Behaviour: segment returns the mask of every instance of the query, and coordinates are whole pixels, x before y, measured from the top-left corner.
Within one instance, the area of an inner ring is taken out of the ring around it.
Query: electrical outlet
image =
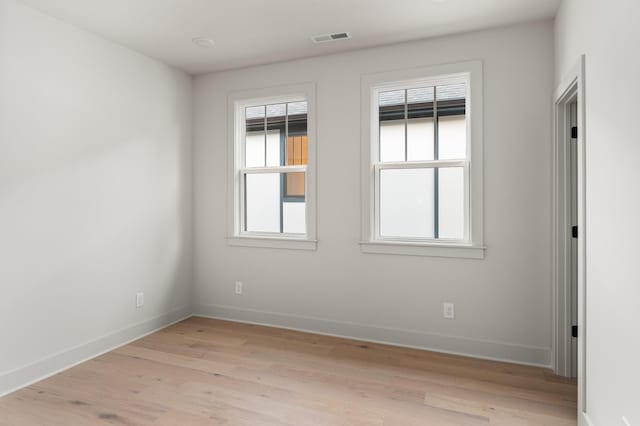
[[[447,319],[455,319],[455,311],[454,304],[445,302],[444,304],[443,302],[443,317]]]
[[[144,304],[144,293],[142,292],[138,292],[136,295],[136,308],[139,308],[143,306]]]
[[[235,284],[235,293],[239,295],[241,295],[243,291],[243,283],[240,281],[236,281]]]

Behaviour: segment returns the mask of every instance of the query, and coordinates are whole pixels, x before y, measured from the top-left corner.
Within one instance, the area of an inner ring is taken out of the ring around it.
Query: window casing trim
[[[282,86],[253,90],[246,90],[229,93],[227,103],[228,127],[228,156],[227,233],[227,244],[237,246],[314,250],[317,244],[316,235],[316,94],[315,83],[304,83],[294,85]],[[244,167],[245,150],[244,141],[246,131],[244,109],[249,106],[307,101],[307,164],[263,167]],[[285,172],[305,172],[306,234],[300,234],[261,232],[247,232],[243,230],[244,202],[244,180],[248,174],[271,173],[283,173]]]
[[[482,129],[482,64],[479,60],[453,64],[393,71],[363,76],[361,82],[361,217],[361,250],[366,253],[381,253],[472,258],[483,258],[485,252],[483,233],[483,178]],[[466,83],[467,108],[467,157],[463,160],[406,161],[394,162],[379,162],[378,106],[376,100],[379,92],[460,83]],[[432,168],[434,167],[460,167],[464,168],[465,190],[465,237],[461,240],[384,237],[380,235],[379,212],[380,169],[397,168]]]

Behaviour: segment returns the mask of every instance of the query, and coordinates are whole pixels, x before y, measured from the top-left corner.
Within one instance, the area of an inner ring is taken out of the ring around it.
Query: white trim
[[[554,99],[553,110],[553,125],[554,131],[552,155],[552,214],[552,272],[554,323],[553,331],[554,349],[553,365],[555,374],[569,378],[571,374],[571,342],[570,329],[572,320],[570,316],[571,308],[571,262],[570,255],[571,243],[569,231],[572,224],[570,216],[570,198],[571,194],[569,165],[571,145],[569,130],[570,126],[568,112],[569,105],[577,95],[576,81],[572,80],[559,97]]]
[[[362,76],[361,84],[361,252],[366,253],[378,253],[473,258],[484,258],[483,211],[483,134],[482,91],[483,81],[481,60],[452,64],[385,72]],[[446,160],[396,163],[379,163],[377,156],[377,114],[376,103],[372,101],[377,92],[384,90],[446,84],[465,81],[467,89],[467,118],[468,157],[463,161],[452,161]],[[465,238],[460,241],[445,243],[439,240],[425,240],[420,244],[415,241],[396,239],[389,241],[379,236],[378,211],[376,191],[379,170],[385,168],[435,167],[440,165],[447,166],[465,167]],[[460,250],[453,250],[454,246]],[[403,243],[406,247],[400,248]]]
[[[285,233],[281,236],[275,237],[271,236],[245,235],[233,236],[227,237],[227,243],[231,246],[265,248],[288,249],[311,250],[316,250],[317,246],[317,241],[303,238],[297,238],[294,236],[288,236]]]
[[[446,257],[476,259],[484,259],[486,247],[480,246],[464,245],[453,243],[448,244],[446,243],[430,243],[410,242],[406,241],[364,241],[360,242],[361,249],[362,253],[405,255],[441,257]]]
[[[260,247],[315,250],[317,245],[316,164],[317,143],[316,130],[316,84],[312,82],[290,85],[238,91],[228,94],[227,107],[228,138],[227,149],[227,241],[229,245],[252,247]],[[239,110],[245,106],[275,103],[295,102],[296,101],[307,100],[307,128],[308,164],[304,166],[282,166],[262,168],[245,168],[243,162],[243,145],[241,141],[244,134],[243,117],[238,115]],[[281,173],[283,172],[305,172],[306,234],[294,236],[283,234],[265,236],[258,233],[241,233],[242,193],[241,176],[254,173]]]
[[[595,426],[595,424],[591,419],[587,413],[583,412],[579,415],[578,420],[578,426]]]
[[[470,164],[468,160],[430,160],[426,161],[416,161],[394,162],[384,162],[375,164],[374,168],[389,169],[402,169],[425,168],[435,168],[458,167],[466,167]]]
[[[127,344],[188,318],[192,316],[190,307],[183,307],[167,313],[121,329],[64,350],[31,363],[0,374],[0,397],[4,396],[61,372]]]
[[[259,174],[263,173],[267,174],[278,173],[292,173],[307,172],[307,165],[293,165],[291,166],[272,166],[256,168],[243,168],[237,171],[243,174]]]
[[[570,259],[566,256],[567,249],[562,236],[562,228],[567,229],[566,180],[568,176],[564,166],[566,158],[567,125],[564,108],[569,101],[577,96],[578,158],[578,227],[579,231],[578,246],[578,402],[578,411],[581,424],[589,424],[586,403],[586,342],[587,334],[586,311],[586,240],[589,234],[586,226],[586,196],[585,149],[586,137],[585,114],[585,57],[583,54],[567,76],[558,87],[554,94],[553,112],[554,124],[553,150],[552,225],[553,238],[552,257],[553,309],[552,350],[554,371],[561,375],[568,375],[568,358],[570,354],[567,345],[568,340],[569,320],[567,312],[570,306],[568,273]]]
[[[194,316],[204,317],[274,327],[363,341],[477,358],[546,368],[550,368],[550,348],[524,345],[423,332],[418,330],[410,330],[326,319],[302,315],[279,313],[222,305],[195,304],[194,309]]]

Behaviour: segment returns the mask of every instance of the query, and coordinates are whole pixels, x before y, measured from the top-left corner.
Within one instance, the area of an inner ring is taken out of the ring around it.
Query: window
[[[314,173],[313,124],[313,86],[307,85],[290,94],[244,99],[241,93],[230,97],[230,107],[233,117],[232,135],[233,153],[233,200],[229,203],[233,206],[230,243],[235,245],[315,249]]]
[[[482,156],[480,98],[480,66],[476,62],[430,70],[412,70],[405,72],[368,76],[363,82],[363,199],[368,205],[363,207],[363,252],[413,254],[464,257],[482,257]],[[453,72],[433,74],[447,68]]]

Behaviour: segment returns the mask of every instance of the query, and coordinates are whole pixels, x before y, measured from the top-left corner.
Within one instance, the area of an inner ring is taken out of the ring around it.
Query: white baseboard
[[[0,397],[39,381],[126,344],[166,327],[172,324],[183,320],[192,316],[191,307],[187,306],[124,328],[44,358],[32,363],[4,373],[0,377]]]
[[[586,412],[582,412],[580,413],[579,414],[579,426],[595,426],[595,424],[590,418]]]
[[[26,365],[4,373],[0,377],[0,397],[39,381],[173,324],[194,315],[289,329],[365,341],[487,359],[549,368],[551,353],[550,348],[544,348],[421,332],[416,330],[408,330],[298,315],[271,312],[228,306],[195,304],[193,311],[187,306],[116,331]],[[593,426],[584,412],[584,425]]]
[[[332,320],[307,316],[271,312],[221,305],[195,304],[193,315],[289,329],[352,339],[466,356],[499,361],[550,368],[551,348],[528,346],[476,339],[428,333],[415,330],[398,329],[374,325]]]

